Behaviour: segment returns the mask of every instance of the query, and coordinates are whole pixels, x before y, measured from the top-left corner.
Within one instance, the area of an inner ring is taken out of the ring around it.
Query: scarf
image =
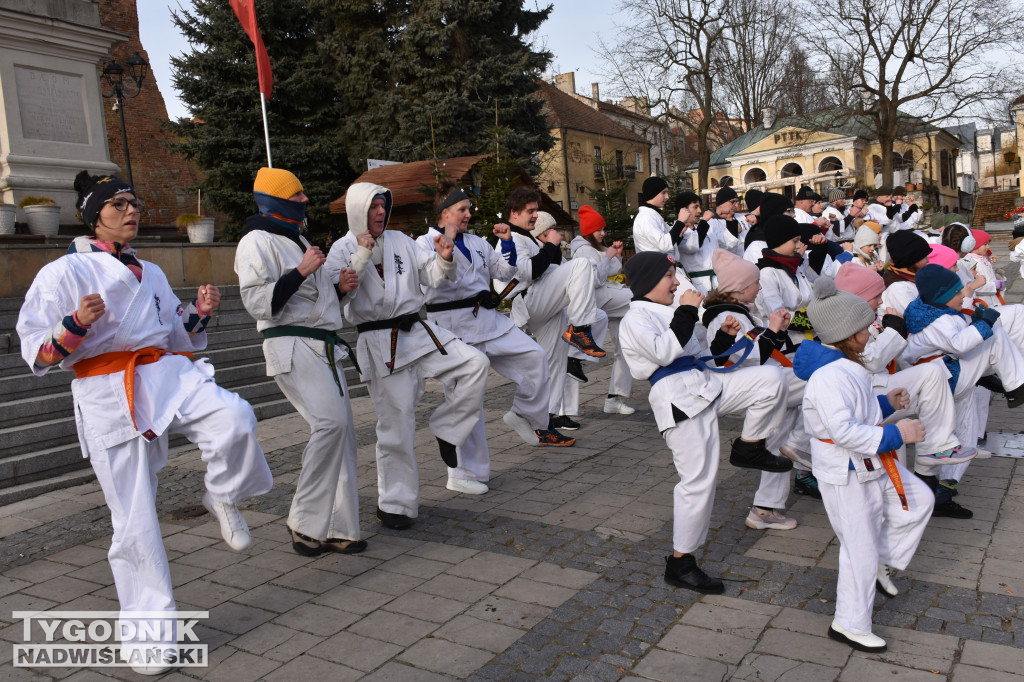
[[[108,253],[127,267],[135,276],[137,280],[141,282],[142,276],[142,263],[136,258],[137,251],[128,243],[122,244],[115,242],[102,241],[94,237],[81,236],[74,239],[68,249],[67,253],[92,253],[99,252]]]
[[[271,220],[284,227],[298,234],[304,224],[306,204],[276,197],[262,192],[253,192],[256,200],[260,215]]]
[[[757,265],[759,269],[772,268],[782,269],[789,273],[790,276],[795,282],[798,269],[803,263],[803,257],[797,255],[785,256],[777,253],[769,249],[762,250],[762,258],[758,260]]]

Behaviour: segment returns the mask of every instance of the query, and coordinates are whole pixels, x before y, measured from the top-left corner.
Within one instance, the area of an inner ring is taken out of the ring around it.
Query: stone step
[[[35,482],[90,465],[88,459],[84,458],[77,439],[71,444],[59,445],[0,459],[0,489],[14,483],[20,484]]]
[[[50,492],[91,482],[95,480],[95,475],[87,459],[79,457],[81,463],[79,467],[60,474],[52,474],[40,480],[21,483],[7,487],[0,488],[0,506],[6,505],[41,495]]]

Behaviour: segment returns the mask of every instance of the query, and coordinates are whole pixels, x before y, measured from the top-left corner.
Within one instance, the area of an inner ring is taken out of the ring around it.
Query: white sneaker
[[[915,464],[919,463],[922,466],[929,466],[952,465],[963,463],[980,456],[981,449],[965,448],[961,446],[957,447],[926,455],[918,454],[915,459]]]
[[[482,495],[489,491],[489,487],[484,483],[479,481],[460,479],[449,477],[446,486],[448,490],[473,495]]]
[[[744,524],[749,528],[761,530],[767,529],[782,530],[791,530],[797,527],[798,523],[795,519],[787,517],[775,510],[767,510],[756,507],[752,507]]]
[[[251,545],[251,538],[248,527],[240,511],[232,503],[213,501],[208,492],[203,496],[203,506],[219,521],[222,536],[226,544],[235,551],[243,551]]]
[[[809,470],[813,469],[810,457],[808,454],[801,451],[799,449],[784,446],[779,449],[781,455],[805,467]]]
[[[899,591],[892,578],[896,571],[883,563],[879,563],[876,578],[876,587],[888,596],[893,597],[898,595]]]
[[[871,633],[864,635],[858,635],[851,632],[842,627],[837,621],[833,620],[828,632],[828,636],[833,640],[845,643],[857,650],[872,653],[880,653],[885,651],[887,647],[885,640]]]
[[[635,409],[629,406],[619,397],[614,397],[610,398],[606,398],[604,405],[604,413],[626,415],[630,415],[634,413]]]
[[[162,675],[181,666],[181,665],[169,663],[167,656],[172,653],[169,649],[155,647],[137,648],[125,651],[130,657],[130,667],[135,673],[146,676]]]
[[[988,459],[994,456],[992,452],[982,448],[978,447],[976,451],[975,459]]]
[[[538,437],[530,423],[522,416],[510,410],[503,417],[503,421],[518,434],[520,438],[530,445],[537,445],[538,441]]]

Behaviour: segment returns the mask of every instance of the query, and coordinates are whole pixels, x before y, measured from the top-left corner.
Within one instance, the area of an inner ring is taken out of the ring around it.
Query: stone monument
[[[102,28],[97,5],[87,0],[0,0],[0,198],[4,203],[15,204],[26,195],[49,196],[61,206],[61,224],[77,223],[73,178],[83,167],[95,172],[119,172],[119,167],[110,161],[100,82],[100,68],[114,45],[127,39],[127,35]]]

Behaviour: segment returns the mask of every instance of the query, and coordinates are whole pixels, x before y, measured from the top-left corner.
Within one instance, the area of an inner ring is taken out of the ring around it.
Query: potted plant
[[[16,208],[14,205],[4,203],[0,199],[0,234],[15,234]]]
[[[60,208],[55,201],[47,197],[39,196],[26,196],[19,202],[18,206],[23,209],[30,234],[48,236],[54,236],[58,234],[60,217]]]
[[[176,219],[176,224],[179,234],[187,234],[189,238],[189,243],[207,243],[213,241],[214,233],[214,218],[210,217],[203,217],[197,214],[181,214]]]

